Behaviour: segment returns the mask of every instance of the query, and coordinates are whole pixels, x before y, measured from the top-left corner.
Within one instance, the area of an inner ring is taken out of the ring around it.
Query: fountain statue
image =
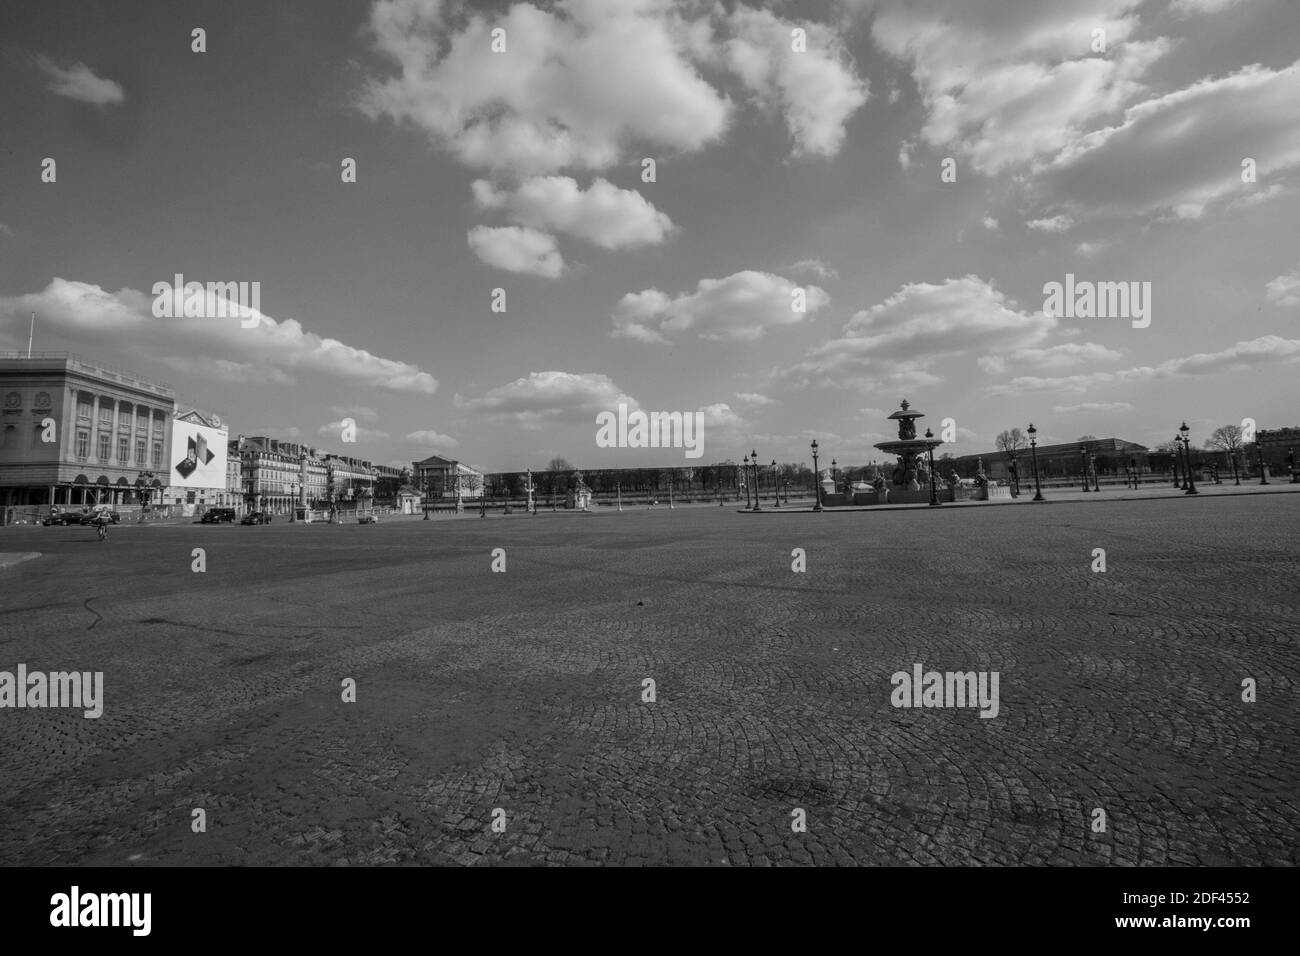
[[[908,401],[903,399],[900,409],[889,416],[891,420],[898,420],[898,440],[877,443],[874,447],[886,453],[897,456],[898,462],[891,475],[893,486],[901,491],[920,491],[922,479],[928,484],[933,479],[923,461],[923,457],[929,450],[942,444],[941,440],[932,438],[917,438],[915,420],[925,414],[911,409]]]

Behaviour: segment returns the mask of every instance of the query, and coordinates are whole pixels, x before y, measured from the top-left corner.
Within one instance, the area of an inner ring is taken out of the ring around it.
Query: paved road
[[[5,528],[0,550],[43,555],[0,572],[0,670],[103,670],[106,702],[98,721],[64,710],[0,709],[0,864],[767,863],[1296,864],[1300,811],[1297,681],[1300,622],[1300,496],[1279,495],[788,516],[773,521],[722,509],[469,518],[359,525],[115,527],[102,545],[89,528]],[[941,671],[998,671],[1001,710],[990,720],[969,708],[893,708],[890,675],[918,664]],[[790,571],[794,547],[807,549],[807,574]],[[190,831],[194,807],[207,811],[207,833]],[[1257,681],[1258,702],[1242,703],[1241,681]],[[357,680],[356,703],[341,701],[340,681]],[[1093,808],[1107,811],[1107,832],[1091,832]],[[506,549],[506,573],[491,572],[493,548]],[[807,811],[807,833],[792,832],[793,809]],[[1107,572],[1093,573],[1093,548],[1106,549]],[[193,548],[205,548],[206,573],[192,572]],[[657,701],[642,702],[643,679],[656,681]],[[491,830],[494,808],[505,810],[505,833]]]

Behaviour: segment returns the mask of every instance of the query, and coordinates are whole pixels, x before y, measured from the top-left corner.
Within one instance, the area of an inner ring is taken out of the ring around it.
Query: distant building
[[[1288,466],[1288,454],[1292,452],[1300,453],[1300,425],[1273,429],[1257,429],[1254,442],[1245,447],[1249,467],[1256,471],[1261,450],[1266,464],[1272,474],[1285,474]]]
[[[68,352],[38,352],[27,358],[25,352],[0,352],[0,500],[5,506],[53,504],[83,506],[98,503],[126,504],[138,501],[137,487],[144,471],[165,475],[172,456],[170,422],[175,410],[175,394],[168,385],[87,362]]]
[[[1098,475],[1123,474],[1131,460],[1141,474],[1150,472],[1149,448],[1136,443],[1112,437],[1050,445],[1037,445],[1037,459],[1040,476],[1044,478],[1081,475],[1083,466],[1083,449],[1094,459]],[[967,455],[935,461],[936,469],[945,479],[954,468],[962,478],[973,478],[981,458],[986,476],[1003,482],[1010,477],[1009,460],[1005,452],[993,449],[977,455]],[[1032,463],[1031,450],[1027,445],[1016,452],[1017,466],[1022,484],[1027,480],[1032,481]]]
[[[422,461],[413,462],[413,472],[415,484],[422,489],[426,498],[476,497],[482,492],[484,473],[461,462],[431,455]]]

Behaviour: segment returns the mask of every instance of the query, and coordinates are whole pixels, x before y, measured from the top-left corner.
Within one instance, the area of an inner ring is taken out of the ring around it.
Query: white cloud
[[[719,341],[751,341],[760,338],[770,329],[801,322],[828,303],[830,297],[818,286],[799,286],[784,278],[769,273],[746,270],[721,279],[700,279],[696,292],[671,297],[655,288],[626,294],[617,303],[612,318],[614,328],[611,335],[650,342],[667,343],[671,334],[694,330],[703,339]],[[795,312],[793,292],[799,288],[804,289],[806,312]]]
[[[880,4],[872,23],[872,36],[880,49],[909,63],[927,111],[922,136],[929,144],[961,150],[977,171],[989,174],[1062,150],[1093,123],[1133,100],[1148,69],[1169,47],[1168,41],[1132,42],[1131,35],[1138,24],[1136,10],[1144,0],[1075,0],[1067,4],[1048,4],[1032,0],[964,0],[959,5],[943,0],[890,0]],[[1105,29],[1109,51],[1103,56],[1091,51],[1093,29]]]
[[[450,8],[431,0],[384,0],[373,5],[369,24],[376,50],[397,69],[397,76],[368,79],[357,105],[369,116],[411,123],[469,167],[506,170],[521,174],[552,172],[563,168],[604,169],[619,163],[633,142],[674,151],[694,151],[723,136],[731,114],[729,101],[701,77],[693,61],[710,46],[707,23],[691,22],[654,0],[616,4],[571,0],[547,11],[522,2],[489,16],[465,7]],[[491,53],[491,30],[504,29],[508,52]]]
[[[982,220],[983,226],[988,230],[992,231],[997,229],[999,225],[999,221],[997,219],[990,216],[985,216]]]
[[[111,80],[99,77],[83,63],[78,62],[69,67],[61,67],[47,57],[38,55],[34,59],[37,66],[51,78],[48,89],[60,96],[96,105],[121,104],[125,98],[122,86]]]
[[[796,272],[809,272],[824,280],[831,280],[838,279],[838,271],[817,258],[811,258],[798,261],[789,266],[787,271]]]
[[[1049,218],[1044,218],[1027,221],[1026,225],[1029,229],[1051,233],[1060,233],[1068,230],[1074,225],[1074,221],[1070,216],[1058,214]]]
[[[594,424],[597,413],[604,411],[616,411],[620,403],[627,404],[630,410],[639,407],[637,402],[616,386],[606,375],[595,373],[574,373],[551,370],[540,372],[533,372],[510,383],[491,389],[479,398],[467,398],[456,395],[454,399],[456,407],[483,415],[494,420],[509,421],[527,428],[538,428],[543,423],[557,422]]]
[[[915,147],[915,143],[907,141],[900,142],[898,157],[898,161],[901,168],[905,171],[909,169],[911,164],[911,154]]]
[[[1049,347],[1018,349],[1002,355],[990,355],[978,357],[977,363],[982,370],[990,374],[1002,374],[1008,365],[1033,365],[1040,369],[1061,369],[1093,361],[1117,360],[1122,357],[1120,353],[1095,343],[1065,343]]]
[[[459,442],[453,437],[431,430],[419,430],[406,434],[405,441],[416,444],[453,449],[459,446]]]
[[[907,385],[934,384],[940,380],[928,370],[941,357],[992,350],[1010,351],[1038,346],[1056,325],[1056,320],[1043,315],[1022,312],[990,283],[972,274],[938,284],[910,283],[882,303],[854,315],[845,326],[843,336],[814,347],[787,374],[807,380],[824,380],[834,385]]]
[[[780,403],[778,401],[762,394],[750,392],[738,392],[733,395],[741,402],[750,405],[761,407]]]
[[[97,285],[55,278],[43,291],[15,297],[0,297],[0,316],[25,318],[34,310],[43,322],[77,334],[80,338],[119,345],[128,334],[149,342],[160,362],[209,377],[246,382],[291,383],[293,372],[335,377],[349,383],[400,392],[434,394],[438,384],[435,378],[412,364],[388,359],[310,332],[294,319],[277,320],[259,311],[257,327],[243,329],[240,318],[155,318],[152,309],[154,297],[128,287],[109,293]],[[216,314],[216,297],[207,294],[207,314]]]
[[[1185,219],[1199,218],[1212,203],[1245,200],[1266,189],[1277,187],[1300,166],[1300,66],[1299,62],[1277,71],[1254,64],[1225,77],[1205,79],[1186,88],[1141,102],[1125,111],[1122,123],[1083,136],[1035,171],[1035,188],[1056,201],[1075,199],[1085,202],[1093,214],[1134,215],[1162,214]],[[1256,183],[1242,182],[1242,162],[1246,157],[1256,161]],[[1095,184],[1105,183],[1105,190],[1098,191]]]
[[[1196,354],[1172,359],[1155,366],[1140,366],[1111,372],[1103,371],[1079,375],[1051,378],[1024,376],[990,388],[990,394],[999,395],[1042,390],[1081,392],[1107,386],[1164,380],[1176,377],[1190,377],[1210,375],[1228,371],[1257,371],[1270,364],[1292,365],[1300,361],[1300,339],[1286,339],[1274,334],[1247,341],[1242,341],[1217,352]]]
[[[1132,411],[1134,407],[1130,402],[1085,402],[1079,404],[1064,406],[1060,405],[1054,406],[1052,410],[1054,414],[1071,414],[1081,412],[1092,412],[1103,413]]]
[[[1208,14],[1218,13],[1245,2],[1247,0],[1172,0],[1170,7],[1171,12],[1183,15]]]
[[[386,440],[391,436],[386,432],[358,425],[355,430],[355,434],[358,441],[369,441]],[[317,434],[321,436],[331,436],[340,441],[344,430],[344,421],[342,419],[324,424],[317,429]]]
[[[1282,306],[1295,306],[1300,305],[1300,267],[1290,273],[1278,276],[1266,284],[1266,296],[1269,301]]]
[[[512,272],[532,274],[550,278],[560,277],[566,265],[556,247],[555,237],[531,228],[518,226],[494,227],[479,225],[470,229],[467,239],[470,247],[482,261],[497,268]]]
[[[845,123],[868,99],[868,83],[856,75],[849,55],[832,28],[806,20],[787,21],[766,10],[739,6],[732,11],[728,24],[734,34],[724,45],[726,64],[754,94],[763,107],[781,110],[794,144],[794,155],[832,156],[839,152],[845,133]],[[792,29],[798,27],[806,32],[806,48],[803,53],[792,50]]]
[[[512,192],[499,191],[483,180],[475,181],[472,187],[476,200],[482,208],[506,208],[514,220],[527,227],[563,233],[592,243],[606,249],[616,249],[661,243],[674,227],[671,220],[636,191],[621,189],[602,178],[596,178],[586,192],[570,177],[552,176],[530,178]]]
[[[379,415],[378,411],[372,408],[361,406],[346,407],[340,406],[330,406],[330,411],[339,416],[344,417],[350,417],[355,420],[368,421],[372,422],[378,419]]]

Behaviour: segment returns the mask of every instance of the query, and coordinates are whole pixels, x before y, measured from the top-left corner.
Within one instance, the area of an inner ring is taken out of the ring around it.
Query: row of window
[[[154,410],[143,406],[135,406],[136,431],[148,432],[152,420],[152,430],[156,435],[162,432],[166,415],[160,417]],[[129,431],[132,426],[133,409],[131,405],[119,406],[118,424],[120,429]],[[93,404],[85,398],[78,396],[77,415],[79,421],[87,422],[91,421]],[[113,405],[100,403],[99,408],[99,419],[101,428],[111,427]]]
[[[90,433],[85,430],[77,430],[75,448],[77,460],[84,461],[89,458]],[[117,465],[124,466],[131,466],[131,449],[130,440],[124,436],[119,436],[117,443]],[[110,452],[110,436],[101,432],[98,436],[97,459],[102,463],[111,463]],[[146,455],[148,444],[145,438],[137,438],[134,445],[135,457],[135,465],[142,468],[146,466]],[[155,439],[152,443],[151,467],[158,468],[162,467],[163,442]]]

